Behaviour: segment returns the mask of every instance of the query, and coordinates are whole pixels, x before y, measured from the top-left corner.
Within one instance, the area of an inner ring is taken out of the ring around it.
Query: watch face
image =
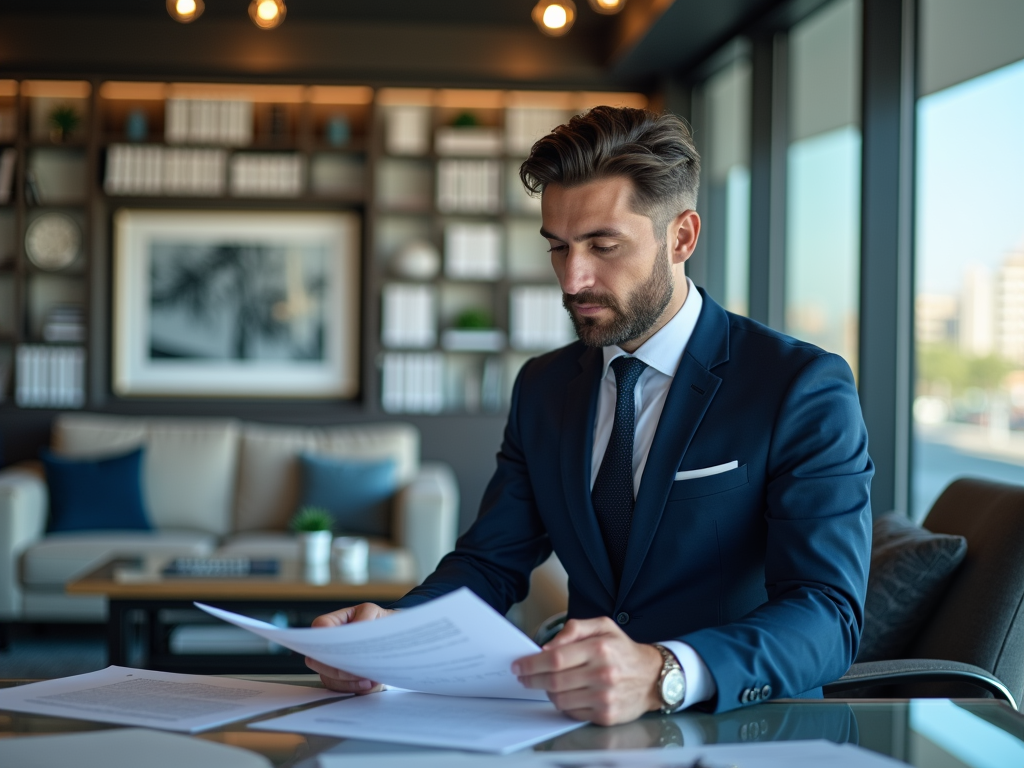
[[[76,222],[70,217],[61,213],[51,212],[39,216],[31,222],[27,230],[25,239],[26,255],[39,268],[52,271],[62,269],[70,265],[78,256],[82,239],[80,230]]]
[[[661,693],[663,700],[669,705],[676,705],[681,702],[685,694],[685,679],[681,671],[677,669],[671,669],[665,676],[662,681],[661,688]]]

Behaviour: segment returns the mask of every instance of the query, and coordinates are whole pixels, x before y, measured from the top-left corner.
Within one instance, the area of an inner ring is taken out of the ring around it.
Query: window
[[[943,488],[954,478],[965,475],[1024,484],[1024,143],[1021,139],[1024,106],[1024,4],[987,0],[921,0],[920,97],[917,106],[916,259],[915,328],[916,354],[912,515],[920,521]]]
[[[785,332],[842,355],[857,371],[858,323],[859,312],[861,139],[860,132],[860,1],[836,0],[792,28],[789,35],[789,142],[787,158],[785,317]]]

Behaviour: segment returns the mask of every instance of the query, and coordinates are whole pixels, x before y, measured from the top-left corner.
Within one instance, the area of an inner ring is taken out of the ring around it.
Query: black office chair
[[[826,695],[849,697],[977,697],[979,688],[987,695],[1005,700],[1016,709],[1024,694],[1024,487],[965,478],[951,483],[936,501],[922,525],[931,532],[965,537],[967,544],[966,556],[951,578],[933,611],[899,658],[854,664],[845,676],[825,688]]]

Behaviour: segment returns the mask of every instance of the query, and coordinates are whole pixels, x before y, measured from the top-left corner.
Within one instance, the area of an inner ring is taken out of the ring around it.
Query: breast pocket
[[[734,469],[713,475],[692,479],[675,481],[670,492],[668,499],[670,501],[690,499],[718,494],[744,485],[748,482],[747,473],[747,465],[745,464]]]

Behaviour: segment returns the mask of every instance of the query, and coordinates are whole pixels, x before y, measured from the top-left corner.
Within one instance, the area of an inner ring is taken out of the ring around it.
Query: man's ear
[[[699,215],[693,210],[686,210],[673,219],[669,224],[667,233],[670,256],[673,264],[681,264],[688,260],[695,249],[699,235],[701,223]]]

